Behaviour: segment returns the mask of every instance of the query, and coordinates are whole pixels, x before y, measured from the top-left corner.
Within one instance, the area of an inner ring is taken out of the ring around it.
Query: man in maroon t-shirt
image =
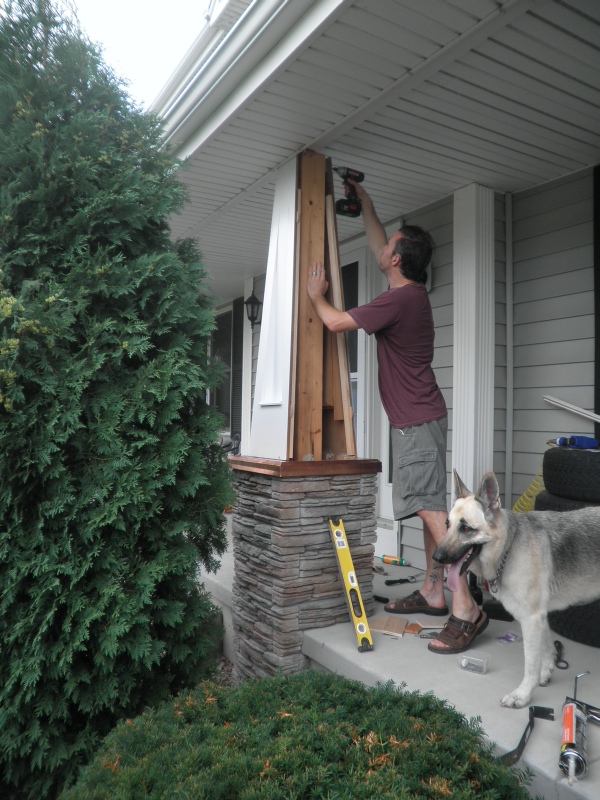
[[[434,246],[431,236],[418,226],[406,225],[388,237],[376,214],[371,198],[360,184],[351,182],[362,205],[362,212],[368,243],[388,281],[388,289],[369,303],[347,311],[336,310],[324,297],[328,287],[322,262],[315,262],[311,268],[307,289],[316,313],[330,331],[339,332],[362,329],[377,340],[379,387],[382,404],[391,423],[393,460],[393,502],[395,519],[404,519],[417,515],[423,523],[426,570],[422,587],[409,596],[387,604],[386,612],[402,614],[418,613],[439,616],[448,615],[443,589],[442,566],[433,561],[432,554],[446,532],[446,459],[447,409],[431,366],[434,353],[434,326],[429,298],[424,285]],[[457,653],[467,649],[474,638],[487,627],[488,618],[478,607],[470,593],[465,574],[452,598],[452,613],[438,637],[429,644],[430,651],[442,653]]]

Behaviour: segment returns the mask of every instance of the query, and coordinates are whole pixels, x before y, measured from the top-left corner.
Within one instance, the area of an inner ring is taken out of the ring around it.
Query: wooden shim
[[[338,345],[338,335],[324,327],[324,339],[323,343],[324,353],[324,381],[323,404],[324,408],[333,410],[333,416],[329,415],[324,417],[324,437],[325,435],[325,420],[329,419],[338,420],[344,420],[344,411],[340,378],[339,350]],[[326,248],[325,269],[326,277],[330,279],[331,271],[328,255],[328,248]],[[334,304],[331,280],[328,280],[329,284],[326,297],[329,303]],[[346,453],[345,441],[341,443],[341,447],[333,450],[335,454]]]
[[[325,157],[313,151],[305,151],[299,157],[299,181],[300,193],[299,216],[299,251],[297,267],[297,295],[298,315],[297,319],[296,376],[293,460],[301,461],[307,459],[322,460],[323,386],[323,324],[314,311],[306,290],[309,270],[315,260],[325,261]]]
[[[344,359],[346,352],[346,338],[344,333],[339,334],[333,333],[325,329],[325,343],[331,348],[331,372],[330,376],[331,388],[331,405],[334,410],[333,418],[337,420],[344,420],[346,412],[342,387],[343,360],[341,363],[340,358]],[[329,284],[327,299],[336,309],[344,310],[339,264],[334,257],[333,265],[330,255],[332,251],[330,238],[329,211],[329,206],[332,199],[330,195],[326,195],[326,229],[327,233],[326,266],[326,274]]]
[[[336,382],[334,378],[338,363],[337,358],[337,350],[334,336],[329,332],[327,328],[324,328],[323,347],[323,408],[334,408],[336,404]]]

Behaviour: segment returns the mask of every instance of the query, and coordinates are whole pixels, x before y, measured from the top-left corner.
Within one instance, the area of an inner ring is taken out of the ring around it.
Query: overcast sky
[[[111,65],[117,74],[129,82],[128,90],[132,98],[147,109],[171,76],[206,23],[204,16],[210,0],[70,0],[70,4],[76,8],[79,21],[90,39],[103,46],[105,60]]]

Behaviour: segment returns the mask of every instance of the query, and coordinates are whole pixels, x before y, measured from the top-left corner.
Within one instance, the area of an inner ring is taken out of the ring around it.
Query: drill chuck
[[[334,171],[345,181],[349,178],[357,183],[361,183],[364,179],[365,175],[361,172],[348,167],[333,167]]]

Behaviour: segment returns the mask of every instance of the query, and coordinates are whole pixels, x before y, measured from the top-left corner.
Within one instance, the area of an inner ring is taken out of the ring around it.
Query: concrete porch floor
[[[431,692],[448,702],[468,718],[479,717],[485,734],[495,745],[498,753],[508,752],[516,747],[529,720],[528,709],[507,709],[500,706],[500,698],[519,684],[523,673],[523,641],[506,644],[499,642],[497,638],[508,632],[521,633],[519,623],[491,620],[487,630],[478,637],[470,654],[487,653],[491,659],[488,670],[484,675],[471,673],[459,668],[458,657],[430,653],[427,648],[428,640],[407,633],[398,640],[372,629],[374,651],[358,653],[355,634],[350,622],[304,632],[303,651],[316,668],[325,669],[371,685],[390,680],[410,691]],[[574,676],[587,670],[591,673],[580,679],[578,685],[578,699],[600,707],[600,648],[590,647],[556,636],[564,644],[564,658],[570,664],[567,670],[555,670],[550,684],[535,691],[530,704],[554,708],[554,722],[538,718],[518,766],[531,769],[536,775],[528,791],[549,800],[598,800],[600,796],[600,726],[588,722],[588,770],[585,776],[571,786],[558,767],[561,733],[562,707],[566,697],[573,694]],[[203,575],[201,579],[216,604],[222,608],[226,631],[224,653],[233,661],[231,612],[234,565],[230,549],[222,558],[220,570],[215,574]],[[416,585],[385,586],[385,580],[417,574],[415,569],[385,565],[387,576],[374,574],[374,594],[394,599],[413,592]],[[410,614],[410,620],[443,625],[445,619]],[[376,603],[376,613],[384,613],[381,603]],[[447,591],[447,602],[452,599]]]

